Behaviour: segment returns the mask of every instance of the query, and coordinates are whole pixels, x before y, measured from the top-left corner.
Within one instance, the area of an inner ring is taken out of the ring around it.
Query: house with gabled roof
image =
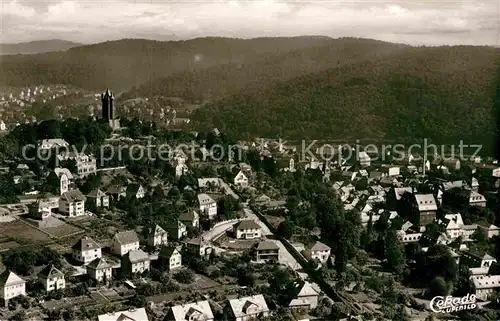
[[[103,314],[98,316],[98,321],[149,321],[149,318],[145,309],[146,308],[141,308],[137,309],[133,308],[131,309],[122,311]]]
[[[172,306],[165,317],[164,321],[214,321],[214,315],[209,303],[207,300],[187,304],[179,305]]]
[[[497,263],[497,260],[493,257],[487,253],[480,253],[473,251],[469,251],[462,254],[461,263],[462,264],[471,268],[484,267],[490,267],[493,263]]]
[[[101,246],[89,237],[85,236],[76,243],[72,248],[72,258],[80,263],[87,264],[98,258],[101,258],[102,256]]]
[[[261,226],[254,221],[255,220],[247,219],[249,220],[244,220],[240,221],[233,226],[233,230],[234,234],[237,239],[254,239],[261,238],[262,234]]]
[[[447,234],[451,239],[455,239],[461,236],[464,236],[464,223],[462,217],[460,213],[456,213],[458,214],[446,214],[444,220],[443,219],[444,229],[445,229]]]
[[[324,264],[327,262],[330,256],[331,252],[331,248],[328,246],[318,241],[312,246],[304,251],[304,256],[310,260],[316,261],[314,260],[316,260]]]
[[[187,241],[186,242],[186,249],[190,252],[197,256],[203,257],[207,257],[211,254],[212,250],[212,248],[208,242],[207,242],[203,236],[200,236]]]
[[[4,300],[6,307],[9,300],[18,296],[26,296],[26,281],[14,273],[6,269],[0,276],[0,299]]]
[[[362,151],[360,151],[357,155],[357,161],[361,167],[369,167],[371,164],[371,158],[366,152]]]
[[[299,281],[294,284],[292,299],[288,305],[289,308],[294,309],[301,309],[310,310],[315,309],[318,305],[320,291],[317,289],[310,283],[306,281]]]
[[[65,288],[65,277],[63,273],[58,269],[53,266],[55,265],[48,265],[38,273],[38,277],[39,281],[43,284],[44,287],[47,292],[60,290]]]
[[[180,252],[176,247],[168,246],[169,247],[164,247],[160,250],[159,257],[159,261],[160,261],[162,265],[166,266],[169,271],[171,271],[182,267],[182,256]]]
[[[482,221],[481,221],[477,223],[477,225],[479,232],[483,233],[484,236],[488,238],[491,238],[495,236],[500,235],[500,228],[495,225]]]
[[[470,280],[471,282],[472,292],[476,295],[478,299],[485,301],[495,292],[500,288],[500,275],[482,275],[480,276],[471,276]]]
[[[147,245],[151,247],[157,247],[168,244],[168,233],[161,227],[157,224],[151,224],[153,225],[146,226],[144,229],[144,237]]]
[[[108,195],[116,201],[120,200],[120,198],[125,197],[126,197],[127,193],[127,189],[125,186],[117,185],[110,185],[106,190],[106,194]]]
[[[125,231],[116,233],[111,241],[110,247],[112,252],[117,255],[123,256],[130,251],[137,250],[139,249],[139,238],[136,232],[132,230]]]
[[[182,213],[181,213],[178,219],[181,222],[187,226],[195,228],[199,228],[199,215],[197,211],[195,210],[189,210]]]
[[[256,204],[261,205],[269,204],[271,202],[271,198],[268,196],[264,194],[262,194],[262,195],[256,198],[255,201]]]
[[[109,203],[109,196],[100,189],[98,188],[93,190],[88,194],[86,196],[87,202],[90,203],[97,208],[104,207],[104,208],[108,208],[110,204]]]
[[[474,191],[470,191],[469,198],[469,206],[486,207],[486,198],[482,195]]]
[[[87,274],[94,280],[100,282],[109,282],[112,278],[112,272],[113,266],[104,258],[97,258],[89,263],[86,267]]]
[[[215,200],[212,197],[205,193],[201,193],[197,195],[199,206],[200,213],[206,214],[209,219],[213,219],[217,214],[217,204]]]
[[[234,177],[233,180],[234,185],[240,188],[244,188],[248,187],[249,183],[249,179],[244,173],[241,169]]]
[[[129,273],[134,274],[138,273],[142,273],[150,270],[150,259],[148,254],[138,248],[137,250],[131,250],[126,253],[123,257],[122,262],[123,262],[122,267],[124,269]]]
[[[254,248],[255,257],[255,261],[259,263],[276,262],[280,261],[279,260],[279,252],[280,248],[273,242],[268,240],[266,241],[262,241],[255,245]]]
[[[78,189],[74,189],[66,192],[61,195],[59,202],[59,212],[67,215],[70,217],[80,216],[85,215],[85,204],[86,198]]]
[[[414,224],[424,226],[434,221],[436,217],[437,211],[437,203],[435,198],[433,194],[414,194],[412,201],[412,212],[410,217],[410,221]]]
[[[168,234],[171,239],[179,240],[186,236],[187,234],[187,229],[185,224],[179,220],[174,220],[167,222],[166,229],[166,230]]]
[[[270,311],[265,300],[263,295],[259,294],[259,295],[250,296],[241,298],[233,299],[229,300],[228,305],[225,310],[229,312],[228,314],[232,317],[237,321],[245,321],[250,320],[253,318],[266,317],[269,315]]]

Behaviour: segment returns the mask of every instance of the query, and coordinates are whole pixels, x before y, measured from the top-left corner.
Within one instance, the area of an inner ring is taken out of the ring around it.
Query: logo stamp
[[[430,308],[433,312],[440,313],[449,313],[457,311],[467,310],[471,310],[477,307],[476,302],[477,299],[475,294],[468,294],[462,298],[458,297],[447,296],[445,297],[441,296],[437,296],[432,299],[430,303]]]

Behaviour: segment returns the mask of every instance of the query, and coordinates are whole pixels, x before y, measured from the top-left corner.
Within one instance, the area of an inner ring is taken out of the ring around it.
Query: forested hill
[[[32,54],[66,50],[75,47],[83,45],[74,42],[56,39],[51,40],[31,41],[32,42],[12,43],[13,44],[4,43],[0,44],[0,55]]]
[[[32,55],[23,55],[3,56],[0,62],[0,85],[23,86],[41,84],[68,84],[87,89],[113,88],[116,92],[130,89],[133,85],[139,85],[158,77],[162,77],[187,70],[195,70],[209,67],[220,64],[247,62],[264,54],[276,55],[297,49],[317,46],[333,41],[328,37],[304,36],[303,37],[277,38],[234,39],[228,38],[200,38],[183,41],[156,41],[137,39],[126,39],[73,48],[63,52],[55,52]]]
[[[407,48],[388,57],[351,64],[293,79],[268,89],[244,91],[199,109],[194,114],[192,124],[198,128],[216,127],[231,135],[242,137],[252,135],[268,137],[279,135],[283,137],[299,139],[308,138],[342,139],[352,138],[399,139],[428,137],[437,140],[458,142],[459,139],[489,142],[493,139],[496,114],[493,110],[498,73],[500,49],[488,47],[475,47],[457,46],[455,47]]]
[[[376,59],[409,47],[404,45],[395,44],[369,39],[341,38],[339,39],[329,39],[326,43],[312,47],[298,48],[288,52],[273,54],[263,54],[253,60],[238,61],[197,70],[191,69],[166,77],[157,79],[149,82],[124,94],[123,98],[130,98],[156,95],[180,97],[197,100],[216,100],[243,89],[254,88],[265,88],[277,82],[281,82],[292,78],[327,69],[370,59]]]

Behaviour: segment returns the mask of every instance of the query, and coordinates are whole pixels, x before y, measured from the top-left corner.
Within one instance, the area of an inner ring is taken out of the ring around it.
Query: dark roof
[[[279,246],[277,246],[274,242],[270,241],[261,241],[263,242],[259,242],[256,246],[256,250],[279,250]]]
[[[105,196],[105,193],[99,189],[96,189],[92,190],[89,194],[88,192],[87,197],[94,198],[102,197]]]
[[[101,248],[100,245],[90,238],[89,237],[85,237],[80,240],[74,245],[73,245],[72,249],[81,251],[88,250],[97,249]]]
[[[47,265],[46,267],[39,272],[38,276],[46,279],[49,278],[58,277],[63,278],[64,276],[64,274],[58,269],[53,266],[55,265]]]
[[[163,247],[160,251],[159,256],[166,258],[170,258],[176,249],[175,247]]]
[[[127,231],[121,232],[115,234],[114,239],[115,239],[121,244],[128,244],[132,243],[139,242],[139,239],[136,232],[132,230]]]
[[[190,221],[188,222],[194,221],[197,217],[198,216],[194,214],[197,212],[193,210],[189,210],[189,211],[184,212],[179,216],[179,220],[182,221]]]
[[[96,270],[101,269],[105,269],[110,268],[113,266],[107,262],[104,258],[97,258],[87,265],[87,268],[90,268]]]
[[[260,229],[261,228],[259,224],[257,224],[254,220],[248,219],[250,220],[243,220],[235,224],[235,229],[238,230],[256,229]]]
[[[167,233],[162,227],[157,224],[151,224],[153,225],[146,226],[144,230],[146,236],[152,236],[161,235]]]
[[[69,202],[71,203],[72,202],[85,201],[86,199],[86,197],[77,189],[73,190],[71,190],[62,194],[61,198],[65,199]]]

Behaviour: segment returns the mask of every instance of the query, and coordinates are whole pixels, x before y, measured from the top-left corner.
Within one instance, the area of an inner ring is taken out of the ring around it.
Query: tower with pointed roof
[[[113,108],[114,102],[114,93],[108,88],[105,93],[101,93],[102,107],[102,118],[108,121],[114,119],[114,112]]]
[[[108,88],[105,92],[101,94],[102,108],[102,118],[108,122],[110,127],[114,130],[119,129],[120,127],[120,120],[117,118],[115,118],[114,107],[114,93]]]

